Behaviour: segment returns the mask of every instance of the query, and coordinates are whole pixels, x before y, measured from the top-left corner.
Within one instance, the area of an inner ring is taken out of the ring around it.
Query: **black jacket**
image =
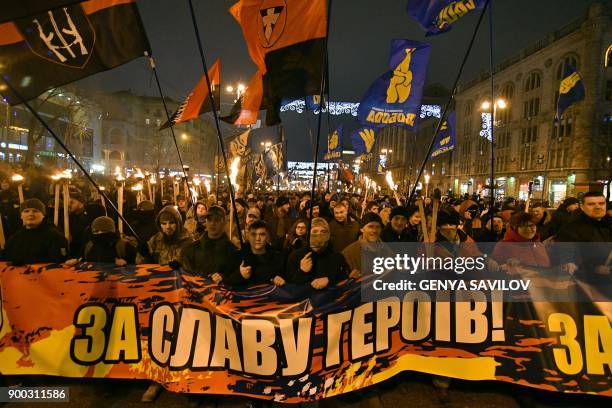
[[[250,245],[246,244],[241,254],[239,266],[232,270],[231,273],[224,277],[223,283],[232,286],[253,285],[258,284],[269,283],[274,277],[279,276],[285,278],[286,257],[284,253],[274,248],[270,245],[267,245],[266,252],[260,256],[255,254],[250,250]],[[252,267],[250,279],[245,279],[240,272],[240,266],[244,261],[244,265]]]
[[[298,249],[290,254],[287,264],[287,278],[288,282],[301,284],[310,282],[315,279],[325,277],[329,278],[331,284],[333,284],[347,278],[350,271],[350,269],[343,255],[333,250],[333,247],[328,243],[325,249],[319,253],[313,251],[312,255],[313,267],[309,273],[304,273],[300,268],[300,262],[311,249],[307,248]]]
[[[414,231],[408,227],[406,228],[400,233],[395,232],[392,227],[390,223],[382,230],[381,236],[381,240],[384,242],[418,242],[418,230]]]
[[[5,258],[15,265],[42,263],[51,263],[62,262],[66,260],[68,255],[68,244],[66,239],[58,229],[44,221],[37,228],[31,229],[27,229],[23,227],[14,235],[7,240],[5,251]]]
[[[183,249],[182,255],[183,265],[185,269],[199,275],[210,275],[216,273],[220,273],[225,280],[239,264],[239,256],[237,248],[230,242],[226,235],[218,239],[210,239],[206,233],[201,239],[190,244]]]

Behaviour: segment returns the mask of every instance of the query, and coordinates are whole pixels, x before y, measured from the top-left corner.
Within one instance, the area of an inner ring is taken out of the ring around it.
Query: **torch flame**
[[[140,183],[138,183],[133,186],[132,187],[132,191],[142,191],[143,189],[143,185]]]
[[[199,186],[201,183],[201,182],[200,178],[196,177],[193,178],[193,183],[195,186]]]
[[[204,182],[207,193],[210,193],[210,182],[207,178]]]
[[[240,157],[236,157],[232,162],[231,166],[230,167],[230,181],[235,188],[236,191],[238,191],[239,187],[240,186],[236,185],[236,181],[238,173],[238,168],[240,161]]]
[[[11,178],[12,181],[17,182],[21,182],[25,179],[24,178],[22,175],[18,174],[14,174]]]
[[[397,186],[394,183],[391,171],[387,171],[386,176],[386,180],[391,190],[396,190]]]

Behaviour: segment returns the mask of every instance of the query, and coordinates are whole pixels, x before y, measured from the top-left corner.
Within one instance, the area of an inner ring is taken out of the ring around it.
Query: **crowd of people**
[[[284,285],[288,283],[307,285],[316,291],[350,278],[357,279],[372,272],[363,268],[361,256],[370,243],[421,242],[434,217],[438,223],[429,242],[459,243],[534,242],[612,242],[612,208],[600,192],[586,192],[579,198],[569,197],[555,210],[542,203],[524,203],[509,197],[491,207],[485,197],[466,195],[461,197],[443,196],[436,189],[431,197],[423,197],[422,206],[386,195],[376,195],[366,200],[359,194],[321,192],[314,197],[308,192],[256,193],[246,192],[235,199],[235,214],[227,191],[209,195],[191,205],[188,197],[165,195],[140,200],[131,192],[126,190],[124,212],[127,223],[119,234],[117,217],[87,183],[75,181],[71,185],[69,208],[69,235],[62,231],[63,221],[53,223],[54,202],[50,185],[29,185],[20,204],[14,185],[4,179],[0,184],[0,208],[4,233],[7,237],[2,257],[14,265],[41,263],[64,263],[72,265],[82,262],[112,263],[118,266],[151,263],[165,265],[210,278],[214,283],[234,287],[262,284]],[[491,253],[492,263],[546,267],[551,265],[549,254],[538,245],[510,251],[497,247]],[[588,272],[609,278],[612,263],[607,245],[593,260]],[[564,257],[563,268],[570,274],[580,273],[580,267],[574,259]],[[162,388],[154,383],[143,396],[143,400],[152,401]],[[114,201],[118,197],[111,187],[107,192]]]

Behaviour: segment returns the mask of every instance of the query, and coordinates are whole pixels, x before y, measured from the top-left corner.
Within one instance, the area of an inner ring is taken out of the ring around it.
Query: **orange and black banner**
[[[52,9],[42,10],[38,13],[0,24],[0,73],[16,90],[26,100],[33,99],[45,91],[121,65],[150,52],[150,47],[134,0],[90,0],[78,4],[74,4]],[[0,93],[12,104],[21,103],[20,99],[10,91],[8,86],[0,81]],[[53,1],[48,3],[52,6],[68,2]],[[16,15],[18,15],[19,7],[15,7]],[[37,9],[28,7],[28,11]],[[31,1],[27,3],[43,3]]]
[[[241,0],[229,9],[232,14],[241,26],[250,56],[263,75],[263,108],[267,110],[266,124],[270,126],[280,123],[279,110],[283,98],[299,99],[308,95],[320,95],[322,69],[325,52],[325,41],[327,25],[327,11],[326,0]]]
[[[299,285],[264,285],[231,290],[203,278],[157,265],[120,268],[109,265],[82,264],[70,269],[59,264],[16,267],[0,264],[1,313],[0,328],[0,374],[5,375],[37,374],[85,378],[150,379],[174,392],[239,395],[293,403],[311,401],[349,392],[384,381],[405,370],[467,380],[498,380],[555,392],[599,394],[612,397],[612,336],[610,303],[595,302],[540,302],[498,303],[492,293],[474,292],[473,301],[449,302],[445,293],[439,299],[418,290],[376,302],[361,302],[359,281],[349,280],[321,291]]]
[[[0,16],[0,23],[15,20],[57,8],[71,5],[84,1],[82,0],[13,0],[11,1],[4,1],[2,5],[2,13]]]
[[[210,99],[210,91],[205,77],[203,74],[202,77],[191,92],[182,103],[176,112],[171,116],[170,121],[163,124],[160,128],[160,130],[170,127],[170,123],[173,125],[194,119],[204,113],[212,111],[212,105]],[[209,69],[208,74],[213,92],[215,110],[218,111],[220,107],[220,60],[216,60],[212,67]]]

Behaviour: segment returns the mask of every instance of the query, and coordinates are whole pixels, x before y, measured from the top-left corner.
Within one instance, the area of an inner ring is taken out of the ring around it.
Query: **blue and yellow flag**
[[[430,157],[433,158],[452,150],[455,148],[455,139],[456,119],[455,112],[452,112],[447,115],[447,119],[442,123],[440,130],[437,134],[435,144]]]
[[[451,30],[451,25],[464,16],[474,10],[483,8],[486,4],[486,0],[410,0],[407,8],[408,14],[419,22],[427,31],[427,36],[442,33]]]
[[[368,127],[360,127],[351,133],[350,137],[356,156],[366,155],[370,154],[375,143],[375,129]]]
[[[563,78],[560,83],[559,92],[559,96],[557,104],[557,109],[556,118],[560,119],[564,111],[574,103],[585,99],[585,88],[581,76],[576,69],[576,68],[568,64],[564,68]]]
[[[335,130],[328,135],[327,146],[327,150],[323,156],[323,161],[330,162],[336,162],[340,160],[342,155],[342,136],[343,124],[340,124]]]
[[[372,127],[382,127],[392,125],[399,125],[411,129],[416,129],[417,119],[420,112],[421,98],[426,75],[431,46],[427,44],[409,40],[397,39],[392,41],[391,54],[389,66],[390,69],[373,83],[362,98],[358,112],[358,120],[364,125]]]

